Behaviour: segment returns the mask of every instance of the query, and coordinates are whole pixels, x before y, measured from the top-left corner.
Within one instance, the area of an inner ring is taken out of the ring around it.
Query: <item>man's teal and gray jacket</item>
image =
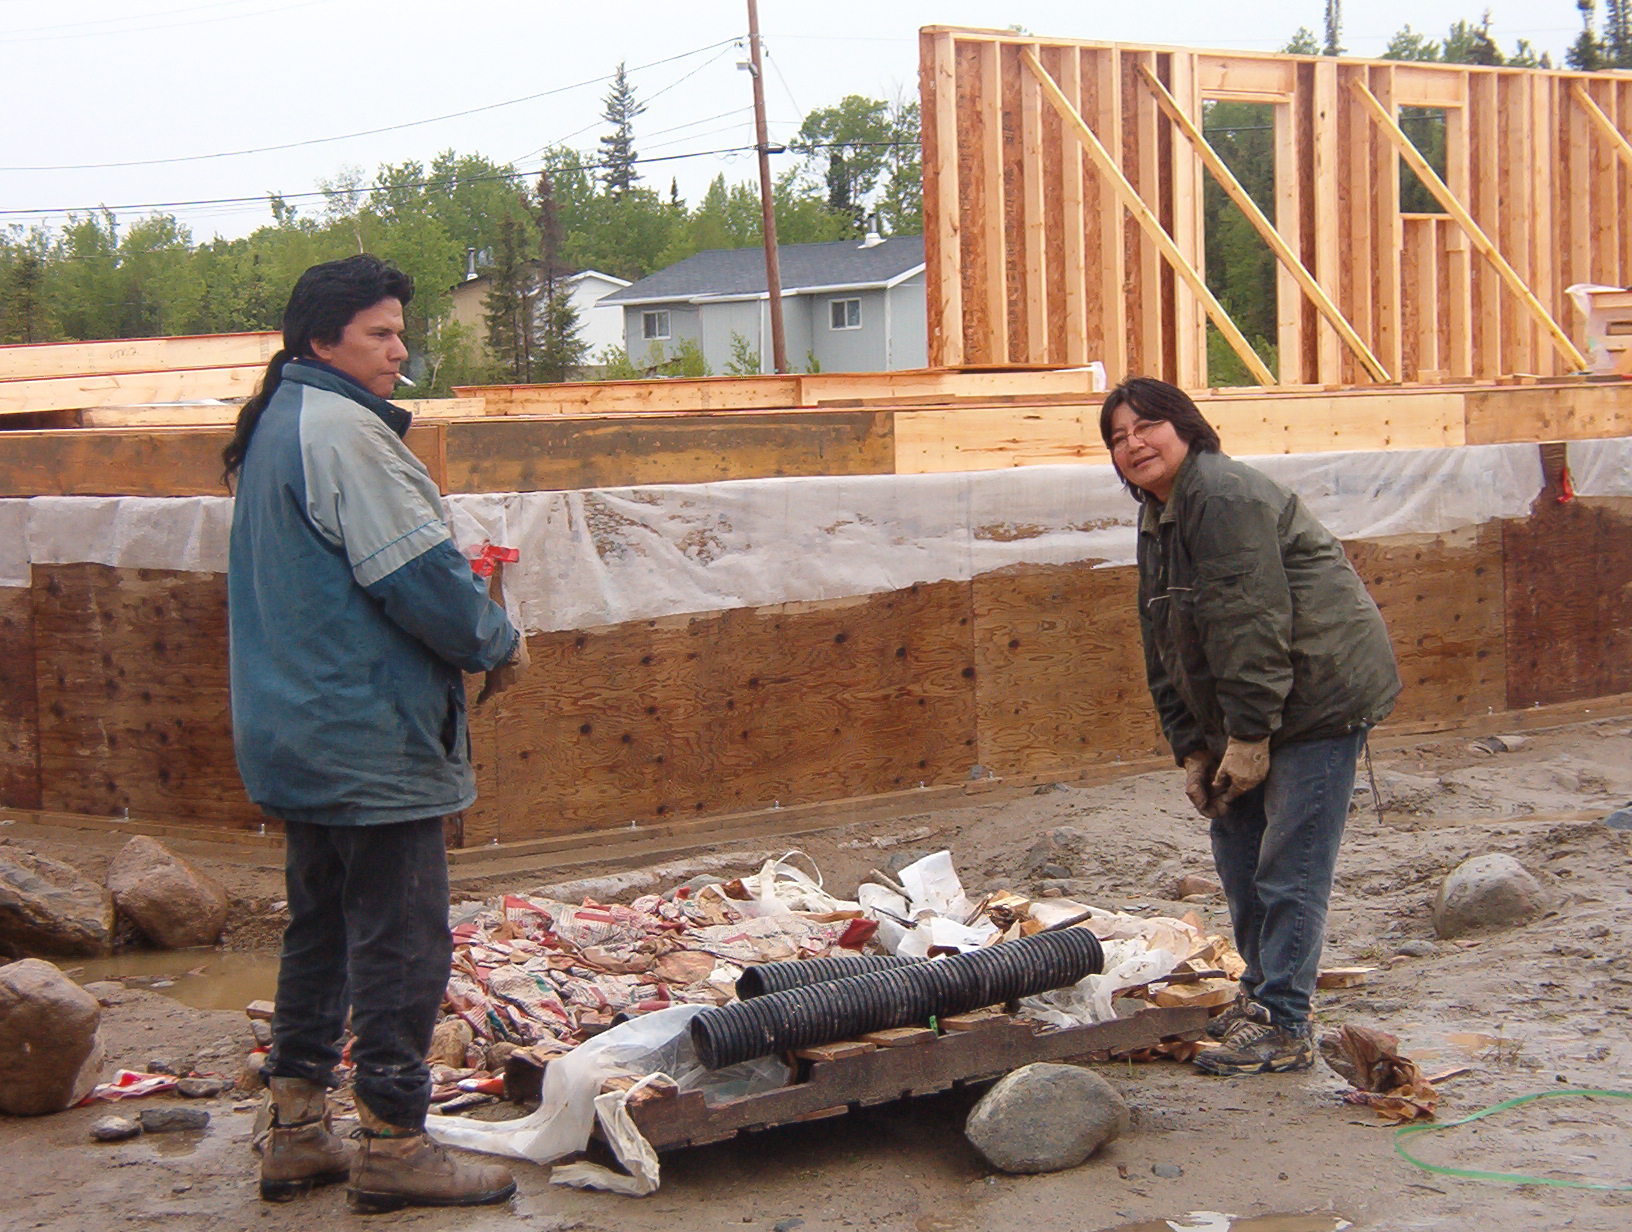
[[[253,433],[237,483],[228,572],[232,718],[237,764],[251,799],[274,818],[320,824],[363,825],[422,819],[463,810],[475,801],[462,673],[489,670],[513,654],[519,635],[450,539],[435,483],[402,441],[412,417],[335,370],[313,360],[291,360]]]

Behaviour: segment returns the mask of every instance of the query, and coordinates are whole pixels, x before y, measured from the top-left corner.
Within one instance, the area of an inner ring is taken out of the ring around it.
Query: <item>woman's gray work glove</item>
[[[1227,805],[1265,781],[1270,769],[1270,742],[1268,738],[1258,741],[1242,741],[1232,737],[1228,741],[1224,755],[1220,761],[1212,783],[1218,804]]]

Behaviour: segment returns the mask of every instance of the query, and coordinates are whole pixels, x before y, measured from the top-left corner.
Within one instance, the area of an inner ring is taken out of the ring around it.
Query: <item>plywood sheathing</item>
[[[1509,599],[1507,612],[1511,706],[1526,706],[1632,689],[1632,538],[1632,498],[1562,500],[1563,445],[1541,447],[1548,487],[1538,496],[1530,518],[1503,523],[1502,557]]]
[[[17,808],[38,809],[40,797],[36,664],[32,597],[27,587],[0,587],[0,801]]]
[[[236,771],[231,740],[226,631],[226,578],[221,575],[78,564],[34,567],[31,595],[38,724],[39,805],[47,811],[155,818],[228,829],[256,827],[262,819],[246,797]]]
[[[925,159],[925,220],[931,359],[933,363],[1081,362],[1077,340],[1086,338],[1114,376],[1149,373],[1195,388],[1205,384],[1205,351],[1193,297],[1154,257],[1152,242],[1127,223],[1103,183],[1077,182],[1076,165],[1045,101],[1021,86],[1032,54],[1072,101],[1189,263],[1202,269],[1201,196],[1197,158],[1141,84],[1147,71],[1172,92],[1194,122],[1207,98],[1265,102],[1274,108],[1277,163],[1274,223],[1281,236],[1390,373],[1409,381],[1560,373],[1572,366],[1515,292],[1480,258],[1462,226],[1420,226],[1412,236],[1400,211],[1400,166],[1396,147],[1363,110],[1362,86],[1394,117],[1402,107],[1439,108],[1446,119],[1445,185],[1542,307],[1584,352],[1587,341],[1563,290],[1572,282],[1632,283],[1632,168],[1617,156],[1618,143],[1575,97],[1578,89],[1624,134],[1632,122],[1632,82],[1619,75],[1254,55],[1037,38],[1009,32],[928,28],[920,34],[925,131],[935,133],[935,157]],[[1276,289],[1281,381],[1351,385],[1369,378],[1288,274]],[[1048,318],[1045,331],[992,329],[993,303],[1001,296],[1006,321]],[[1018,222],[989,217],[997,209],[1018,211]],[[1015,147],[988,148],[994,130]]]
[[[978,577],[841,600],[734,610],[532,635],[533,667],[523,682],[471,718],[481,800],[464,822],[467,846],[675,822],[926,788],[956,790],[991,778],[1018,782],[1161,757],[1162,747],[1142,681],[1131,568],[1083,564],[1015,567]],[[233,764],[228,717],[224,579],[215,575],[83,565],[34,566],[32,587],[0,590],[0,686],[7,700],[0,750],[0,805],[216,828],[225,833],[257,830],[261,819],[243,797]],[[1632,690],[1632,499],[1594,498],[1559,504],[1555,484],[1527,518],[1444,534],[1349,543],[1348,550],[1386,616],[1406,686],[1392,724],[1459,722],[1489,712]],[[1558,450],[1547,450],[1548,474],[1557,476]]]

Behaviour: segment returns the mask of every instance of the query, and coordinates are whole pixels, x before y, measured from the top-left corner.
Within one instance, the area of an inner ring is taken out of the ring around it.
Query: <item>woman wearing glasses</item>
[[[1366,731],[1389,714],[1401,686],[1382,618],[1338,542],[1293,495],[1259,472],[1222,454],[1218,435],[1185,392],[1160,380],[1134,377],[1109,392],[1099,424],[1116,470],[1141,507],[1138,532],[1139,610],[1148,684],[1175,761],[1185,770],[1187,797],[1211,823],[1211,843],[1245,969],[1237,1001],[1208,1025],[1219,1047],[1201,1053],[1195,1064],[1211,1073],[1231,1075],[1308,1069],[1314,1060],[1310,1013],[1337,853]]]

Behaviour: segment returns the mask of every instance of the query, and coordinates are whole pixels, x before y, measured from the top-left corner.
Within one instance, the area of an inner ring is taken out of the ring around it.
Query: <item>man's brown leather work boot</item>
[[[316,1187],[346,1179],[354,1150],[331,1131],[325,1088],[301,1079],[274,1077],[269,1080],[273,1118],[262,1153],[260,1195],[265,1201],[288,1201]]]
[[[459,1206],[505,1202],[517,1189],[511,1173],[504,1166],[455,1160],[423,1131],[389,1125],[376,1116],[359,1100],[358,1105],[360,1147],[352,1163],[348,1199],[352,1209],[362,1214],[392,1211],[408,1206]]]

